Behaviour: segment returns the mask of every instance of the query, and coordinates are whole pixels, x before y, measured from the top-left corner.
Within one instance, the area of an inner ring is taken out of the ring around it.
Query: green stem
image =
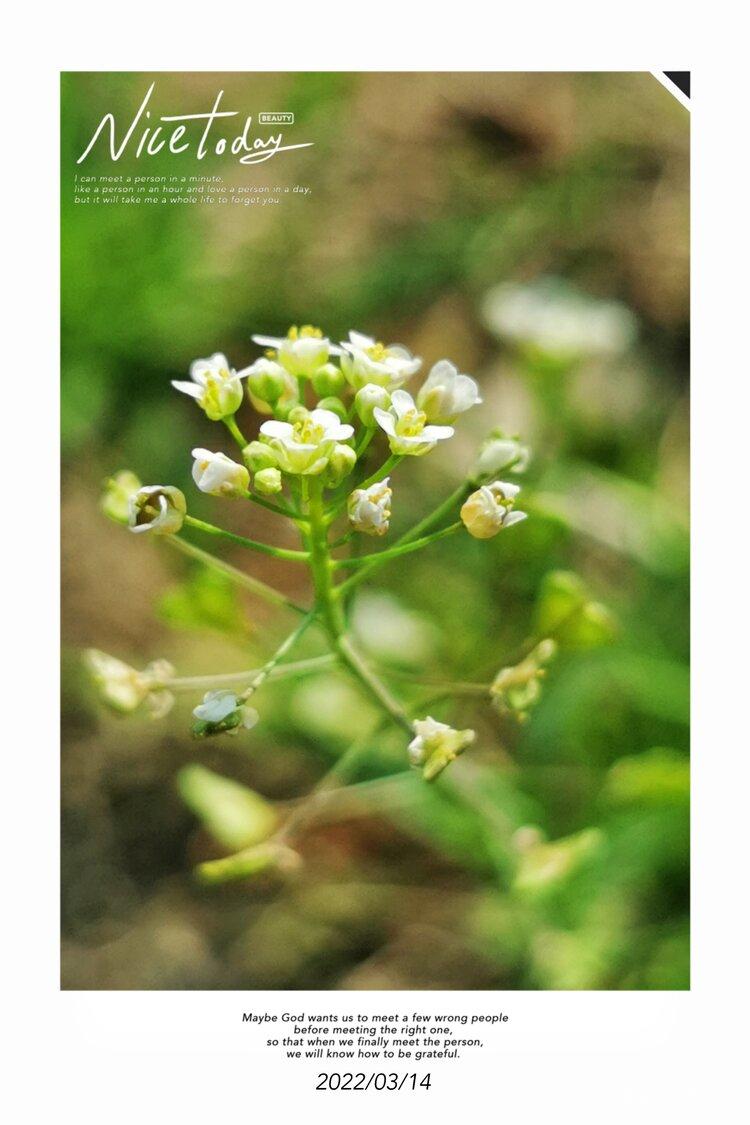
[[[378,482],[390,474],[395,467],[403,460],[403,455],[392,454],[378,470],[363,481],[354,487],[359,490],[365,489]],[[348,493],[345,497],[331,508],[326,518],[328,524],[332,523],[337,516],[346,506],[348,499]]]
[[[265,499],[247,490],[244,494],[245,498],[269,511],[282,515],[296,522],[301,521],[306,521],[307,518],[292,508],[285,505],[281,505]]]
[[[458,521],[448,527],[423,537],[385,550],[354,558],[334,560],[333,567],[340,568],[377,565],[390,560],[420,549],[449,535],[463,527],[462,521]],[[346,583],[338,587],[339,593]]]
[[[342,661],[354,676],[386,711],[396,723],[406,729],[409,734],[413,734],[412,725],[405,711],[352,645],[348,638],[342,634],[335,639],[334,646]]]
[[[332,580],[332,562],[327,536],[327,524],[322,497],[323,482],[318,477],[310,479],[302,477],[303,497],[307,500],[310,523],[309,543],[310,547],[309,559],[316,595],[316,602],[330,638],[334,643],[343,629],[343,620],[340,607],[337,603]]]
[[[246,683],[258,676],[262,669],[256,668],[239,672],[198,676],[177,677],[163,682],[164,687],[177,692],[189,692],[240,683]],[[273,681],[304,676],[328,669],[337,662],[337,657],[331,653],[278,666],[268,671],[267,680]]]
[[[242,434],[235,420],[234,416],[225,416],[223,420],[227,428],[241,449],[244,449],[248,443]]]
[[[397,454],[391,454],[381,467],[362,482],[356,486],[359,489],[365,489],[374,484],[380,481],[392,471],[403,459],[403,455]]]
[[[364,752],[370,749],[373,740],[386,724],[388,720],[380,720],[367,734],[355,740],[296,808],[274,838],[275,843],[284,843],[312,819],[333,790],[338,792],[344,781],[354,773]]]
[[[472,491],[473,486],[470,481],[465,481],[444,501],[431,513],[400,537],[394,546],[399,547],[415,540],[444,518]],[[336,588],[339,596],[346,590],[347,592],[357,585],[375,569],[380,565],[380,559],[387,552],[379,552],[367,565],[358,570],[356,574]]]
[[[243,537],[210,524],[191,516],[186,515],[184,519],[185,524],[218,538],[220,538],[258,552],[283,560],[303,562],[307,562],[310,556],[307,552],[287,549],[276,547]]]
[[[273,655],[259,670],[246,690],[241,697],[246,700],[260,687],[272,672],[276,666],[293,647],[316,618],[316,612],[312,611],[307,616],[285,639],[277,649]]]
[[[178,536],[162,536],[162,541],[170,545],[184,554],[221,573],[237,584],[271,604],[284,607],[303,615],[309,613],[307,609],[297,604],[273,587],[249,575]]]

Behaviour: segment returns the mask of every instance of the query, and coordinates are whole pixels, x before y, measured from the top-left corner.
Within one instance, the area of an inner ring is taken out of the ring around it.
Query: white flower
[[[88,649],[84,655],[84,661],[105,702],[119,713],[131,713],[144,703],[148,704],[152,717],[161,717],[168,712],[174,701],[172,694],[164,688],[165,683],[174,676],[174,668],[165,660],[154,661],[141,672],[115,657],[96,649]]]
[[[452,422],[460,414],[482,402],[476,381],[470,376],[459,373],[458,369],[448,360],[440,360],[432,368],[417,397],[417,404],[425,413],[429,422]]]
[[[260,414],[271,414],[275,405],[285,405],[296,400],[298,396],[298,386],[295,378],[278,361],[261,356],[251,365],[238,373],[238,378],[247,380],[246,384],[249,398],[253,406]]]
[[[474,477],[479,478],[491,478],[505,470],[516,473],[521,473],[527,468],[530,458],[530,452],[527,446],[521,444],[517,439],[504,437],[499,433],[490,435],[481,448],[474,469]]]
[[[130,499],[129,526],[133,533],[151,531],[157,534],[173,534],[181,529],[187,508],[185,498],[182,492],[174,486],[142,486]]]
[[[245,466],[238,464],[221,452],[216,453],[200,448],[192,449],[194,461],[192,472],[193,479],[200,490],[210,495],[236,498],[246,493],[249,487],[249,473]]]
[[[321,473],[326,467],[336,442],[344,442],[354,434],[352,425],[342,423],[339,417],[330,410],[316,409],[310,412],[300,410],[300,417],[294,423],[271,420],[263,423],[260,431],[268,440],[268,444],[276,456],[278,466],[283,472],[305,475],[315,475]]]
[[[289,329],[286,337],[278,338],[256,335],[252,336],[253,342],[271,349],[275,354],[269,357],[278,361],[287,372],[296,377],[310,377],[327,363],[331,349],[330,340],[325,337],[320,329],[307,325],[300,328],[293,326]]]
[[[619,354],[629,347],[636,334],[636,320],[628,308],[619,302],[597,299],[581,292],[568,283],[557,278],[547,277],[525,285],[505,283],[490,290],[483,301],[484,322],[498,336],[525,346],[530,346],[547,355],[566,360],[589,356],[603,356]]]
[[[248,706],[231,690],[208,691],[204,696],[202,703],[194,708],[193,715],[201,724],[207,724],[209,728],[222,724],[227,730],[243,727],[250,730],[259,720],[258,712],[253,708]],[[204,731],[200,733],[211,733]]]
[[[348,341],[342,341],[341,367],[350,385],[357,391],[369,383],[391,390],[398,388],[421,367],[421,358],[415,357],[403,345],[393,344],[386,346],[365,335],[351,330]]]
[[[180,381],[172,381],[172,385],[180,391],[193,397],[211,420],[215,421],[234,414],[242,403],[243,391],[240,376],[231,368],[225,356],[221,353],[216,353],[209,358],[198,359],[191,364],[190,371],[192,382]]]
[[[449,426],[428,425],[425,413],[418,410],[410,394],[402,390],[397,390],[392,393],[391,406],[388,411],[376,407],[373,412],[376,423],[388,434],[390,447],[393,453],[403,455],[421,455],[430,451],[438,441],[451,437],[455,431]]]
[[[511,526],[527,518],[526,512],[512,511],[516,495],[520,490],[517,484],[496,481],[488,485],[484,485],[470,495],[462,507],[460,514],[462,521],[471,535],[479,539],[487,539],[496,535],[502,528]]]
[[[380,537],[388,532],[391,513],[391,504],[392,491],[389,485],[389,478],[387,477],[382,481],[374,484],[368,488],[353,490],[348,499],[348,514],[351,525],[357,531]]]
[[[415,737],[408,746],[409,761],[414,767],[422,769],[425,780],[433,780],[443,770],[475,740],[475,731],[468,729],[459,731],[428,716],[422,720],[416,720],[413,724]]]

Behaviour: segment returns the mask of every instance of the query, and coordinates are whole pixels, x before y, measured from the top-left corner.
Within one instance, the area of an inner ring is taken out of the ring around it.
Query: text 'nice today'
[[[212,109],[205,113],[163,115],[157,118],[160,124],[151,124],[151,111],[148,106],[156,84],[152,83],[127,130],[119,141],[114,113],[108,113],[102,118],[77,163],[81,164],[89,155],[99,138],[108,134],[110,157],[117,162],[126,151],[134,151],[135,157],[156,155],[165,149],[174,155],[186,152],[195,146],[195,156],[200,161],[210,152],[220,155],[228,151],[237,156],[241,164],[249,165],[262,163],[281,152],[313,146],[313,142],[283,145],[283,133],[251,137],[252,116],[247,116],[243,130],[230,139],[224,136],[209,139],[217,121],[240,116],[238,111],[220,110],[224,90],[218,92]],[[190,123],[199,123],[190,136]]]

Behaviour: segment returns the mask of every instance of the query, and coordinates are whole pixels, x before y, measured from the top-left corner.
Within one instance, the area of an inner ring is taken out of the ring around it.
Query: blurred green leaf
[[[177,776],[177,787],[184,801],[218,843],[227,849],[236,850],[246,848],[266,840],[275,829],[278,817],[274,807],[252,790],[233,780],[223,777],[200,765],[196,764],[182,768]]]
[[[162,594],[157,606],[158,615],[172,627],[190,630],[214,630],[236,636],[247,637],[249,630],[235,587],[230,580],[220,573],[204,567],[192,569],[187,580],[170,588]]]
[[[603,793],[605,799],[615,805],[646,804],[665,805],[683,805],[689,801],[690,785],[690,769],[688,760],[677,751],[666,748],[654,748],[639,755],[630,756],[619,759],[610,769],[606,777]]]

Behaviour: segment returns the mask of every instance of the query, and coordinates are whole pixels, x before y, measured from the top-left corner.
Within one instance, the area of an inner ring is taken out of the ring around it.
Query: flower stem
[[[176,535],[162,537],[162,541],[172,546],[184,554],[221,573],[240,586],[271,604],[284,607],[304,616],[308,610],[297,604],[273,587],[259,580]]]
[[[395,454],[391,454],[381,467],[362,482],[356,486],[360,489],[365,489],[381,480],[391,472],[403,459],[403,455]]]
[[[310,522],[309,545],[310,545],[309,558],[316,595],[316,603],[330,638],[334,643],[343,629],[343,618],[334,593],[332,578],[332,561],[327,535],[327,524],[322,497],[322,483],[319,478],[309,479],[302,477],[303,496],[307,502]]]
[[[413,734],[412,725],[406,713],[400,704],[392,695],[353,646],[347,637],[342,634],[334,641],[334,646],[342,661],[354,676],[386,711],[397,724],[406,729],[409,734]]]
[[[382,563],[420,549],[453,533],[463,526],[460,520],[448,527],[407,543],[397,544],[388,549],[355,558],[350,558],[335,560],[333,564],[335,568],[356,567],[363,565],[368,566]],[[339,592],[348,583],[344,583],[338,588]]]
[[[315,611],[311,611],[302,621],[285,639],[279,646],[270,659],[257,672],[247,689],[242,694],[242,698],[246,700],[260,687],[287,653],[291,650],[315,619],[317,615]]]
[[[247,490],[244,494],[245,498],[269,511],[282,515],[296,522],[301,521],[306,521],[306,517],[292,508],[285,505],[281,505],[265,499]]]
[[[235,420],[235,416],[225,416],[223,420],[227,428],[241,449],[244,449],[248,443],[242,434]]]
[[[445,500],[436,509],[399,538],[397,542],[391,550],[416,540],[451,512],[471,491],[473,486],[469,481],[465,481]],[[378,553],[364,566],[345,582],[337,587],[337,595],[341,595],[344,591],[348,591],[357,585],[377,567],[388,553],[384,551]]]
[[[262,669],[256,668],[238,672],[179,677],[164,681],[164,687],[177,692],[192,692],[203,689],[210,689],[218,686],[244,683],[257,677]],[[278,666],[270,670],[266,678],[270,681],[301,677],[328,669],[337,662],[336,654],[331,653]]]
[[[306,562],[310,558],[308,552],[292,550],[273,546],[240,536],[210,524],[191,516],[185,515],[184,520],[185,524],[211,535],[279,559],[291,561]]]
[[[356,489],[365,489],[373,484],[378,482],[388,475],[403,459],[403,455],[392,454],[377,471],[360,483],[356,485]],[[348,492],[345,497],[333,506],[328,513],[325,520],[329,524],[333,522],[337,516],[346,506],[348,498]]]

